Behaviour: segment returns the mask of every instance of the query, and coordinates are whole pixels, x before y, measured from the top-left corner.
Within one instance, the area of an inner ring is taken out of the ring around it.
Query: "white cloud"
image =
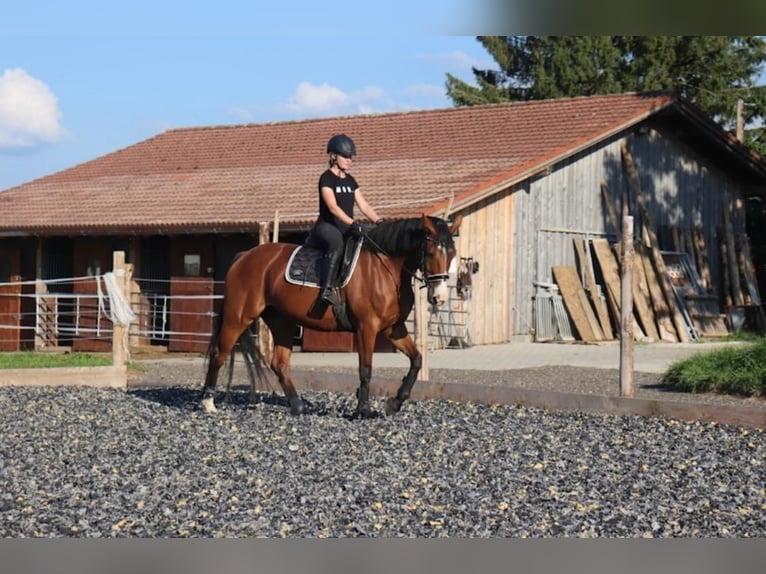
[[[452,71],[453,75],[458,72],[470,72],[474,67],[478,69],[496,69],[498,64],[491,59],[479,59],[471,57],[461,51],[455,51],[446,53],[426,53],[418,54],[417,57],[422,60],[428,62],[435,63],[448,70]]]
[[[271,121],[287,118],[294,119],[395,112],[426,108],[443,105],[446,89],[442,86],[419,84],[398,88],[395,96],[390,95],[386,90],[376,86],[369,86],[346,92],[337,87],[327,83],[317,85],[303,80],[298,85],[292,95],[283,103],[270,106],[232,107],[228,112],[239,121]]]
[[[44,143],[51,143],[59,140],[64,132],[60,122],[62,114],[58,106],[58,100],[45,83],[31,76],[21,68],[5,69],[0,78],[0,148],[30,147]]]
[[[244,120],[249,116],[262,115],[288,116],[293,118],[376,113],[390,110],[395,105],[387,95],[385,91],[380,88],[372,86],[348,92],[326,83],[315,85],[303,80],[297,87],[295,91],[285,103],[257,110],[251,114],[241,107],[231,112]]]

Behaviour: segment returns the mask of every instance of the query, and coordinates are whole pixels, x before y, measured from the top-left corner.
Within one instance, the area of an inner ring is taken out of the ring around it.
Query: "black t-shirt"
[[[346,174],[346,178],[341,178],[336,175],[328,168],[320,177],[318,186],[319,194],[319,219],[337,226],[345,227],[345,225],[337,221],[321,198],[321,189],[327,187],[333,190],[336,201],[338,205],[349,217],[353,219],[355,197],[355,193],[359,186],[354,178],[350,174]]]

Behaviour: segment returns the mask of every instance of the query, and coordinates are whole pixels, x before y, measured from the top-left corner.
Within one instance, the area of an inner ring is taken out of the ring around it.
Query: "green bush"
[[[710,392],[743,396],[766,396],[766,339],[761,339],[753,343],[744,344],[740,347],[728,347],[696,355],[672,364],[662,377],[662,383],[677,391],[697,393]]]

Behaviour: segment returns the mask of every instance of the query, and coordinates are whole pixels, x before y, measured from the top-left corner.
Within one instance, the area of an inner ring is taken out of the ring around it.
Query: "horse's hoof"
[[[365,406],[358,406],[355,413],[356,418],[365,419],[369,419],[376,418],[380,415],[373,410],[372,410],[368,404],[363,405]]]
[[[218,411],[215,405],[213,397],[206,397],[201,400],[201,406],[204,411],[208,413],[213,413]]]
[[[303,400],[299,397],[294,397],[289,400],[290,410],[291,414],[297,416],[302,415],[306,413],[306,406]]]
[[[387,399],[385,405],[386,405],[385,410],[387,416],[392,416],[400,410],[402,403],[398,398],[394,397]]]

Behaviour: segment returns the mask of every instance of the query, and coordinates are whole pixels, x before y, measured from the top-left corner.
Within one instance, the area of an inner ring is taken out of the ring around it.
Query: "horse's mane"
[[[406,219],[385,221],[368,230],[367,235],[371,241],[364,241],[364,248],[374,252],[382,252],[392,255],[407,255],[421,248],[425,237],[425,233],[421,217]],[[436,242],[451,245],[453,240],[445,221],[435,217],[429,217],[437,231]]]

